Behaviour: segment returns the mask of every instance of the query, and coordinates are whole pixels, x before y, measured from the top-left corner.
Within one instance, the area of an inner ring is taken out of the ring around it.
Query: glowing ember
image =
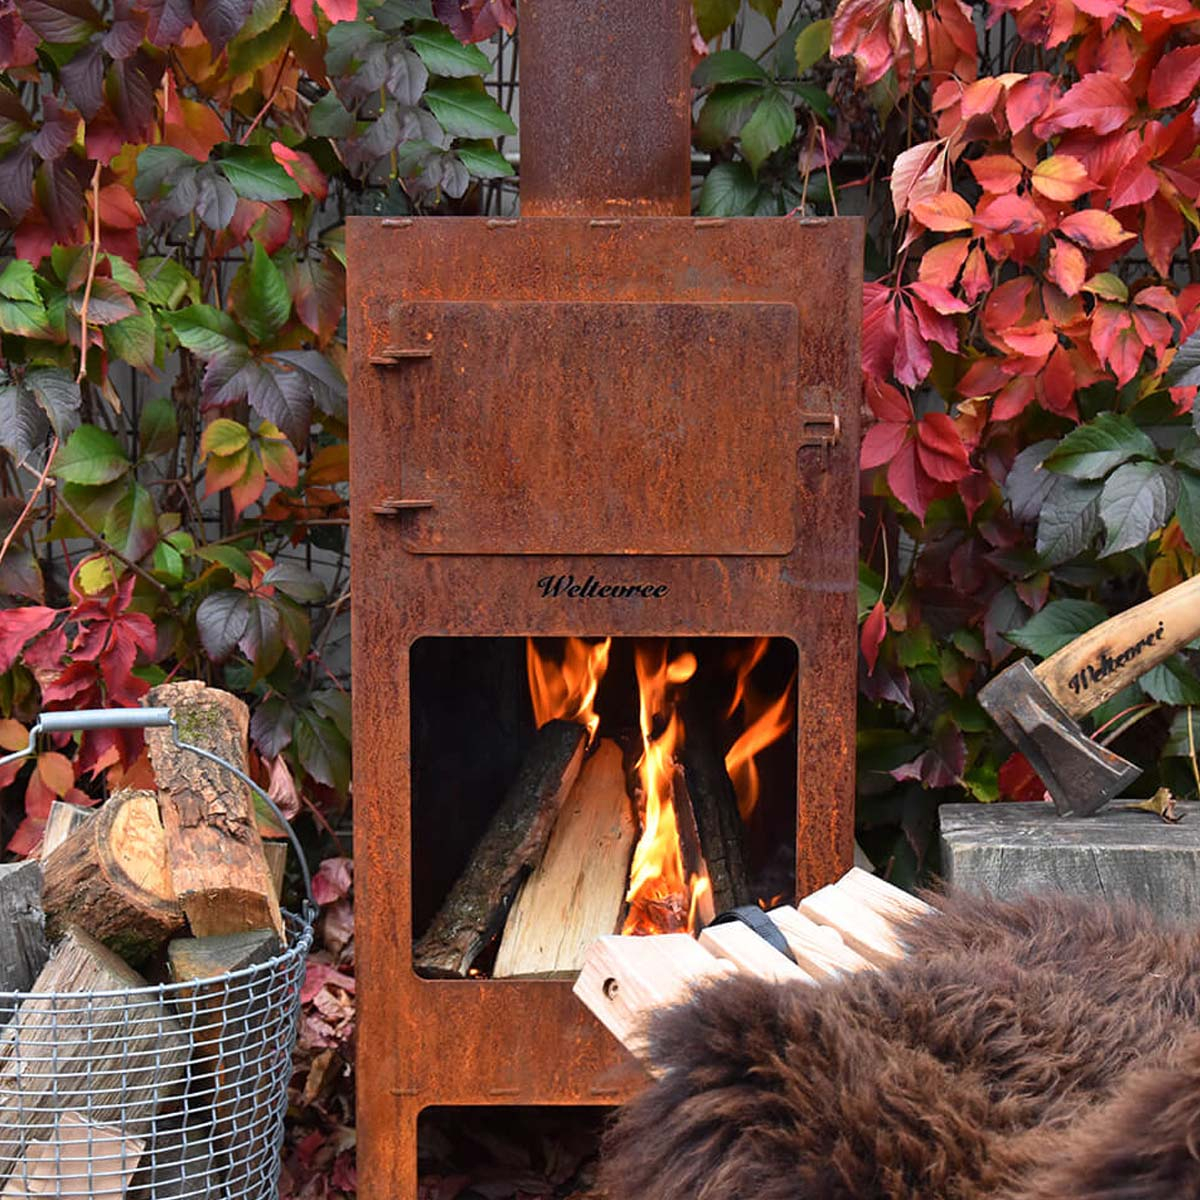
[[[531,637],[526,644],[527,671],[536,724],[539,728],[550,720],[558,718],[587,725],[590,741],[594,740],[601,719],[593,707],[597,689],[608,667],[611,637],[596,643],[574,638],[567,639],[562,663],[543,657]]]
[[[638,766],[642,833],[634,852],[628,900],[629,909],[622,933],[639,935],[681,931],[695,928],[712,916],[711,888],[702,864],[697,871],[685,871],[673,787],[677,753],[683,744],[683,722],[677,708],[678,688],[691,678],[697,667],[695,656],[686,653],[669,662],[666,640],[639,643],[635,651],[635,666],[638,683],[642,753]]]
[[[725,756],[725,766],[737,794],[739,812],[743,820],[748,820],[757,806],[760,791],[759,776],[755,758],[760,752],[783,736],[793,723],[794,713],[792,704],[794,675],[779,696],[772,701],[765,700],[749,686],[747,678],[754,664],[750,663],[744,675],[739,671],[738,685],[746,726]]]

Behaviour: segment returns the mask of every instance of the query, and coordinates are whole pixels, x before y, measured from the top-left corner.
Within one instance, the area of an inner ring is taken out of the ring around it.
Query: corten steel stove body
[[[526,0],[522,15],[522,219],[353,219],[348,230],[357,884],[359,1189],[364,1200],[411,1200],[415,1196],[417,1115],[427,1105],[618,1104],[644,1082],[640,1069],[559,981],[424,981],[412,969],[411,719],[410,650],[420,637],[761,635],[791,638],[798,647],[796,885],[802,895],[832,880],[852,863],[861,224],[856,220],[692,219],[689,212],[688,0]]]

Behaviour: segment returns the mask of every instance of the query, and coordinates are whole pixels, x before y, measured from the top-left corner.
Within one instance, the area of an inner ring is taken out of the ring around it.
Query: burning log
[[[285,935],[278,901],[264,854],[250,791],[226,770],[190,751],[176,746],[168,729],[149,729],[146,739],[159,793],[171,879],[194,936],[203,937],[271,928],[282,941]],[[145,703],[172,708],[183,741],[197,745],[247,771],[248,710],[238,698],[194,680],[162,685],[148,695]]]
[[[516,779],[470,859],[426,933],[413,948],[414,964],[419,972],[436,977],[464,977],[474,961],[492,935],[523,874],[540,864],[558,815],[579,774],[588,735],[583,725],[554,719],[541,727]]]
[[[147,791],[122,791],[113,796],[94,818],[86,819],[43,862],[44,881],[42,899],[49,932],[56,939],[68,925],[83,929],[135,966],[149,957],[184,925],[184,915],[177,900],[167,867],[166,844],[155,794]]]
[[[637,832],[630,799],[627,795],[621,749],[615,741],[604,739],[584,765],[554,825],[544,857],[521,888],[509,914],[493,973],[497,977],[578,971],[588,945],[598,936],[618,932],[623,911],[631,856]]]

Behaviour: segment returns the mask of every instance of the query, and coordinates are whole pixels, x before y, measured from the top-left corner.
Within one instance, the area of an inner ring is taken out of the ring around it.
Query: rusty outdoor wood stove
[[[686,0],[526,0],[521,10],[522,108],[521,219],[354,219],[349,231],[359,1001],[358,1070],[359,1188],[364,1200],[408,1200],[416,1194],[417,1117],[430,1105],[614,1105],[641,1085],[641,1069],[559,981],[419,979],[412,969],[413,900],[411,651],[419,638],[769,635],[794,641],[799,657],[795,822],[797,891],[802,895],[836,879],[852,862],[860,255],[858,220],[690,218],[689,6]]]

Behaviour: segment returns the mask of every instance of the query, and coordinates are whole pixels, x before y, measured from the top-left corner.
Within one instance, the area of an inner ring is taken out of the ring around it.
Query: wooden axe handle
[[[1036,666],[1034,673],[1073,718],[1089,712],[1200,635],[1200,576],[1196,576],[1145,602],[1094,627]]]

